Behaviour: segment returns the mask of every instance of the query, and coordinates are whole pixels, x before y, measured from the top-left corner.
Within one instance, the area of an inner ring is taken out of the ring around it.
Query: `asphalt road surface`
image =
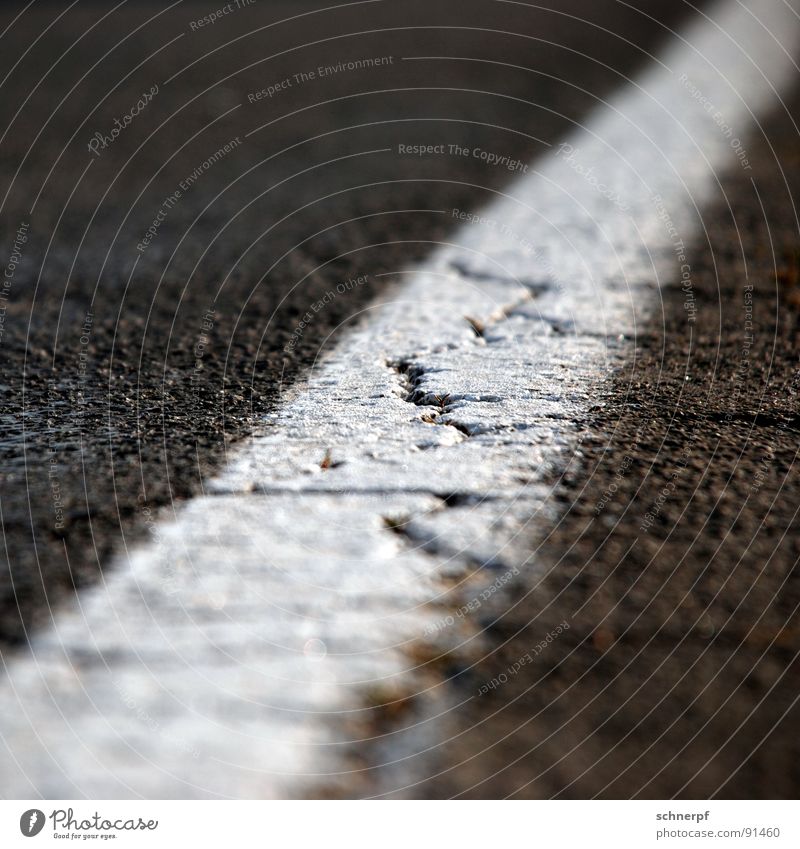
[[[479,628],[493,635],[485,655],[474,647],[428,661],[447,670],[445,688],[453,688],[462,707],[453,716],[452,738],[438,753],[434,779],[414,789],[421,795],[530,798],[796,798],[800,777],[797,737],[800,627],[798,484],[800,273],[797,208],[800,162],[796,123],[800,105],[796,94],[781,104],[747,144],[746,163],[721,177],[722,202],[704,214],[704,237],[685,245],[690,275],[665,286],[657,315],[637,331],[634,356],[598,389],[593,415],[583,422],[581,446],[553,492],[564,511],[556,525],[530,533],[530,572],[480,611]],[[518,663],[533,654],[536,663]]]
[[[2,515],[5,566],[0,574],[0,638],[7,646],[24,640],[72,590],[95,581],[111,554],[148,535],[158,510],[194,493],[223,460],[231,443],[244,436],[340,327],[346,327],[393,274],[424,255],[455,225],[451,209],[478,206],[556,138],[642,63],[687,9],[654,1],[637,4],[570,2],[532,8],[500,3],[356,3],[330,9],[310,3],[259,3],[198,27],[208,4],[35,4],[20,15],[8,5],[2,11],[5,115],[2,224],[6,255],[17,260],[8,291],[0,350],[3,364]],[[398,146],[445,144],[509,158],[505,165],[448,153],[404,154]],[[368,279],[310,321],[302,319],[332,284],[366,275]],[[383,63],[350,69],[345,63],[364,60]]]
[[[255,4],[210,22],[204,5],[40,5],[3,12],[5,115],[2,224],[7,260],[0,341],[4,398],[0,501],[6,567],[0,574],[0,634],[4,659],[13,660],[79,590],[96,584],[113,555],[158,536],[160,523],[182,501],[198,494],[313,363],[363,322],[362,311],[455,230],[454,209],[478,210],[653,60],[670,32],[700,14],[683,4],[574,1],[532,6],[513,3],[360,3],[325,9],[303,4]],[[352,720],[346,766],[336,779],[316,782],[311,795],[371,795],[380,787],[405,796],[626,797],[794,797],[800,782],[795,734],[798,674],[797,499],[797,325],[800,306],[800,246],[794,197],[800,180],[795,92],[732,150],[732,166],[720,174],[719,206],[702,210],[703,236],[680,244],[688,276],[663,282],[659,304],[609,374],[598,375],[591,413],[575,421],[580,448],[553,477],[549,512],[527,526],[516,576],[462,624],[468,637],[446,652],[419,641],[407,649],[428,690],[450,705],[445,731],[426,754],[423,780],[401,787],[385,780],[388,739],[394,757],[418,720],[419,683]],[[456,615],[469,593],[459,581],[441,601],[441,616]],[[397,372],[422,397],[412,368],[399,362]],[[347,293],[313,310],[336,283]],[[433,417],[450,412],[441,395],[432,407]]]

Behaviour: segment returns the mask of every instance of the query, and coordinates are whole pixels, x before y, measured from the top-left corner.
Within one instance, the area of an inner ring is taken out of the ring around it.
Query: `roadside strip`
[[[683,249],[703,232],[701,211],[719,198],[716,170],[743,166],[739,150],[755,124],[797,76],[798,19],[794,6],[775,0],[730,1],[700,19],[637,80],[624,88],[486,209],[452,211],[465,224],[419,268],[397,270],[398,284],[321,357],[318,365],[206,491],[159,525],[157,539],[118,561],[101,586],[88,590],[23,652],[7,662],[0,690],[1,728],[8,755],[0,760],[0,783],[9,797],[264,797],[300,794],[323,774],[337,771],[348,748],[337,719],[424,688],[424,676],[416,676],[413,647],[423,642],[441,650],[481,632],[481,598],[537,565],[526,561],[534,528],[547,526],[558,514],[550,490],[580,440],[581,427],[599,382],[630,353],[638,322],[659,309],[659,284],[685,276],[688,304],[692,273]],[[425,750],[447,734],[447,700],[436,691],[419,698],[414,732],[385,740],[386,779],[371,792],[383,793],[426,774]]]

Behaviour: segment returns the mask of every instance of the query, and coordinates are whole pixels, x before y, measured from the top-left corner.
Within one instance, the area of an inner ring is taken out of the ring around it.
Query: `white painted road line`
[[[403,645],[426,638],[444,646],[463,635],[457,628],[438,627],[443,578],[464,581],[465,598],[473,598],[522,569],[527,550],[518,535],[528,522],[552,520],[545,482],[563,465],[579,441],[579,422],[592,404],[596,385],[628,350],[638,321],[658,308],[658,284],[681,276],[680,246],[703,233],[699,210],[717,199],[716,171],[740,166],[756,122],[795,80],[799,25],[795,5],[776,0],[730,1],[716,7],[644,73],[499,198],[418,269],[410,271],[328,355],[207,490],[158,527],[158,539],[117,563],[103,585],[83,593],[29,649],[8,661],[0,690],[0,726],[8,755],[0,759],[0,786],[7,797],[257,797],[290,795],[308,790],[315,774],[336,770],[343,750],[335,715],[416,686]],[[447,722],[430,720],[403,738],[405,747],[435,744]],[[406,758],[375,793],[425,773],[425,759]],[[387,742],[386,757],[401,758],[415,753]],[[447,708],[430,698],[430,710]]]

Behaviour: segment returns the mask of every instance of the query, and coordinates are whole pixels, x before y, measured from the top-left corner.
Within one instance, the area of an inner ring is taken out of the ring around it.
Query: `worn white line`
[[[747,166],[741,151],[759,118],[795,78],[798,19],[793,2],[749,0],[723,3],[687,31],[640,79],[628,86],[486,209],[454,213],[465,225],[422,266],[397,276],[402,281],[337,343],[206,492],[181,509],[176,519],[153,527],[154,541],[108,572],[104,585],[83,593],[25,653],[10,660],[0,691],[0,725],[9,757],[0,759],[0,786],[6,796],[278,796],[304,792],[316,774],[336,770],[344,745],[335,716],[419,686],[404,646],[424,638],[444,648],[463,633],[441,621],[435,603],[446,579],[463,582],[464,599],[478,599],[527,563],[519,533],[532,518],[551,520],[547,482],[574,450],[597,384],[628,350],[638,322],[658,307],[660,282],[682,277],[681,247],[702,233],[701,209],[718,198],[717,170]],[[425,759],[413,756],[445,733],[436,712],[446,707],[430,697],[414,733],[386,742],[386,758],[397,762],[375,793],[424,773]],[[691,270],[686,268],[687,321],[691,314]]]

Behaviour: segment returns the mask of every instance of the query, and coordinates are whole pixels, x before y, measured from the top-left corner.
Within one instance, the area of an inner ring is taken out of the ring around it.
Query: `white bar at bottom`
[[[800,805],[796,801],[501,801],[270,801],[30,801],[0,802],[0,847],[35,846],[34,841],[105,844],[116,846],[179,847],[319,847],[344,844],[350,849],[409,849],[416,846],[479,849],[490,847],[553,847],[594,849],[661,846],[778,847],[786,849],[800,845]],[[33,819],[34,835],[23,835]]]

